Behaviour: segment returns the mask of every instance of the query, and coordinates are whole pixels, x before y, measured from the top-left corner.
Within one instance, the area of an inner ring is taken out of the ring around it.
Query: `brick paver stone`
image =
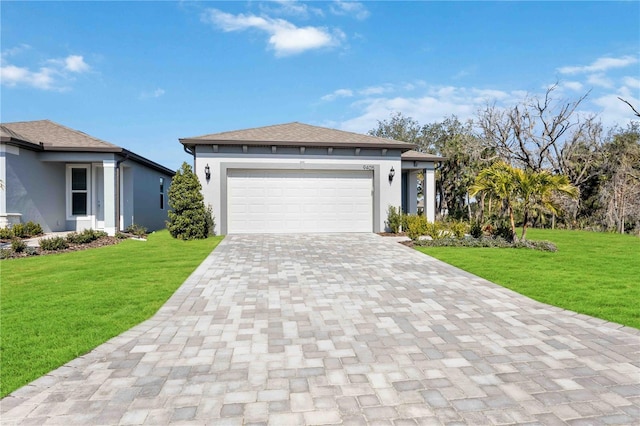
[[[370,234],[243,235],[227,236],[154,317],[0,400],[1,425],[28,424],[90,425],[95,424],[265,424],[274,425],[327,424],[359,425],[468,424],[554,424],[577,425],[640,424],[640,331],[539,303],[395,243],[393,239]]]

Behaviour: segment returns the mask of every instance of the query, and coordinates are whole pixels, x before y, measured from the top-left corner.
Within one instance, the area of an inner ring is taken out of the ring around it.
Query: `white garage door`
[[[228,174],[227,185],[228,217],[228,233],[299,233],[322,232],[373,232],[372,171],[310,170],[245,170],[229,169]]]

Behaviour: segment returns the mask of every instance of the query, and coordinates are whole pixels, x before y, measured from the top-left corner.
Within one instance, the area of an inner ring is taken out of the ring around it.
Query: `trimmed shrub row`
[[[26,223],[21,223],[15,224],[9,227],[0,228],[0,239],[9,240],[15,238],[29,238],[41,235],[43,234],[43,230],[40,224],[30,221]]]

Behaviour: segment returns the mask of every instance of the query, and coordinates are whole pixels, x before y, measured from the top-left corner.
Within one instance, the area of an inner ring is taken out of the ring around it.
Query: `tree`
[[[495,163],[491,166],[480,171],[477,176],[473,184],[469,189],[470,196],[475,196],[482,192],[490,197],[495,198],[500,201],[508,212],[510,226],[512,231],[512,239],[516,238],[516,231],[514,215],[514,206],[516,198],[516,183],[513,172],[513,168],[505,162],[500,161]]]
[[[577,99],[570,101],[558,100],[554,98],[553,93],[557,88],[557,84],[548,88],[543,96],[535,96],[526,98],[515,106],[507,109],[501,109],[494,106],[488,106],[477,113],[477,123],[485,140],[504,161],[535,171],[549,169],[565,174],[560,162],[562,158],[561,151],[567,140],[571,139],[572,135],[580,134],[583,126],[594,122],[593,118],[582,119],[576,112],[588,93]]]
[[[547,171],[536,172],[513,168],[512,172],[516,183],[516,196],[521,204],[521,208],[523,213],[523,218],[521,239],[525,241],[528,224],[533,213],[537,211],[541,213],[545,212],[549,212],[555,215],[559,213],[560,209],[559,205],[553,195],[563,194],[576,199],[580,193],[575,186],[571,185],[566,175],[553,175]]]
[[[207,238],[210,232],[209,227],[212,221],[207,219],[207,213],[201,192],[201,185],[197,177],[193,172],[191,166],[184,162],[174,177],[168,192],[169,204],[172,209],[168,212],[169,219],[167,226],[170,233],[174,238],[178,238],[183,240],[202,239]]]
[[[573,198],[577,197],[579,193],[577,188],[569,183],[568,177],[561,175],[554,175],[547,171],[540,171],[526,170],[513,167],[504,162],[499,162],[481,171],[470,189],[470,194],[474,196],[482,192],[501,201],[507,210],[513,238],[516,238],[516,228],[514,214],[516,208],[523,213],[523,230],[520,238],[525,241],[528,224],[534,212],[550,212],[557,214],[560,208],[553,196],[559,194],[565,194]]]
[[[621,233],[625,232],[627,223],[633,222],[640,223],[640,123],[632,122],[626,129],[617,131],[612,138],[603,148],[603,161],[600,170],[600,188],[599,197],[603,209],[602,214],[604,224],[609,228],[614,228]]]

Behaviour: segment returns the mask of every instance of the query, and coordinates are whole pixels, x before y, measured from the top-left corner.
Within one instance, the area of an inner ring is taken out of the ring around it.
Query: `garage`
[[[373,172],[368,170],[281,170],[227,169],[227,233],[297,233],[342,232],[373,232]]]

